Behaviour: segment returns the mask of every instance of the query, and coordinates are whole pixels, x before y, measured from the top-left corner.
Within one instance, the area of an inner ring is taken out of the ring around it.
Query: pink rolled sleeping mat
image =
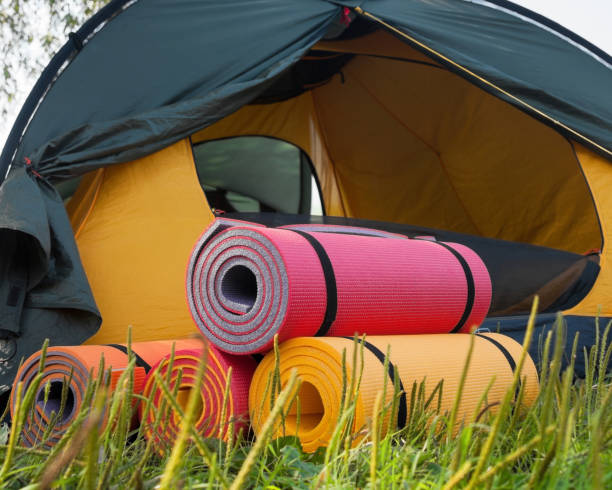
[[[441,333],[468,331],[485,318],[491,303],[491,280],[485,265],[475,252],[463,245],[407,237],[377,230],[329,225],[296,225],[280,228],[269,228],[256,224],[221,218],[216,220],[207,228],[194,247],[187,269],[186,286],[187,299],[193,319],[205,336],[220,349],[232,353],[249,353],[266,352],[271,348],[275,334],[279,334],[279,342],[298,336],[351,336],[356,333],[374,335]]]
[[[159,453],[163,454],[174,445],[181,428],[181,419],[177,411],[164,409],[164,392],[157,382],[154,373],[158,372],[164,380],[168,381],[171,390],[176,390],[176,400],[182,408],[186,409],[191,392],[195,389],[199,393],[194,425],[201,435],[208,438],[218,438],[226,441],[237,436],[240,431],[248,428],[248,392],[256,364],[252,356],[236,356],[221,352],[210,344],[206,347],[176,351],[171,364],[169,355],[160,360],[151,370],[144,381],[143,397],[151,402],[148,411],[144,402],[139,405],[139,418],[145,437],[152,440]],[[197,385],[197,368],[202,358],[206,359],[206,366],[202,383]],[[229,387],[226,399],[226,387]]]

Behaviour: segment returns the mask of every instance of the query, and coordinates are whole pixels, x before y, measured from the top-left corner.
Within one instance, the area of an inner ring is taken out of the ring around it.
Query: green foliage
[[[52,450],[43,447],[25,448],[18,444],[18,430],[33,402],[32,388],[22,394],[18,414],[9,434],[7,424],[0,425],[0,488],[153,488],[159,486],[193,488],[486,488],[609,488],[612,484],[612,384],[600,368],[606,365],[612,351],[609,341],[609,325],[603,341],[588,352],[575,352],[589,361],[586,380],[574,381],[572,364],[564,373],[560,371],[563,348],[560,335],[543,338],[544,361],[541,370],[541,391],[535,404],[527,409],[520,409],[513,386],[496,413],[484,410],[469,423],[457,419],[453,413],[439,414],[435,394],[426,393],[421,383],[409,389],[410,411],[409,425],[404,429],[385,435],[379,429],[386,416],[396,410],[394,403],[379,410],[380,416],[365,429],[370,434],[355,444],[347,428],[351,422],[354,396],[347,396],[359,389],[359,384],[345,387],[346,398],[333,442],[326,448],[309,455],[303,452],[299,440],[291,434],[271,441],[272,429],[282,423],[283,409],[291,402],[297,381],[295,377],[287,386],[279,386],[277,372],[270,383],[272,412],[257,441],[240,437],[236,443],[225,443],[200,437],[193,427],[193,404],[189,404],[183,414],[187,422],[175,446],[163,457],[129,423],[134,406],[129,394],[133,376],[133,362],[123,375],[115,391],[109,395],[102,376],[90,383],[86,403],[69,433]],[[163,385],[167,407],[182,410],[166,380],[158,377],[157,382]],[[108,416],[107,426],[100,433],[99,422],[104,408]]]
[[[52,56],[66,40],[69,32],[77,30],[79,26],[110,0],[0,0],[0,68],[0,115],[5,117],[16,96],[24,96],[24,81],[34,79]]]

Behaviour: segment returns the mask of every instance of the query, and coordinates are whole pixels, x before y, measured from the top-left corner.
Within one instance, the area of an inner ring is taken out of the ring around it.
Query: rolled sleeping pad
[[[254,353],[270,351],[275,333],[281,342],[297,336],[351,336],[355,333],[372,335],[465,332],[485,318],[491,302],[491,281],[485,265],[473,251],[461,244],[412,239],[390,233],[353,227],[310,225],[273,228],[227,219],[216,219],[200,238],[194,248],[187,268],[186,291],[192,317],[205,336],[217,347],[229,353]]]
[[[353,371],[354,340],[346,338],[294,338],[280,345],[280,384],[285,386],[293,369],[297,369],[301,384],[298,392],[300,408],[298,424],[297,402],[292,403],[284,420],[285,433],[279,424],[274,437],[297,435],[305,451],[312,452],[322,446],[327,446],[339,418],[343,388],[342,353],[346,349],[347,386],[350,386],[352,372],[362,376],[356,399],[354,423],[351,429],[353,435],[361,433],[372,417],[378,392],[383,391],[386,383],[386,399],[382,401],[389,406],[393,400],[395,371],[399,374],[398,382],[401,394],[397,408],[397,421],[386,420],[386,429],[401,428],[409,423],[411,396],[414,384],[424,382],[426,400],[430,397],[442,379],[442,394],[436,394],[432,407],[436,408],[439,400],[440,413],[451,412],[470,345],[470,334],[434,334],[403,336],[367,336],[363,348],[363,370],[357,354],[357,368]],[[493,411],[511,386],[522,346],[512,339],[500,334],[477,334],[457,415],[457,428],[463,422],[469,422],[476,411],[488,408]],[[249,393],[249,404],[253,431],[258,435],[270,412],[270,400],[266,388],[275,366],[274,352],[264,357],[255,372]],[[538,375],[533,361],[528,356],[522,370],[525,406],[532,404],[539,391]],[[479,406],[479,401],[492,378],[493,383],[488,392],[484,406]],[[389,347],[389,360],[386,371],[384,361]]]
[[[217,438],[226,440],[248,427],[248,391],[256,365],[255,360],[250,356],[236,356],[224,353],[209,344],[207,353],[201,348],[176,351],[172,364],[169,356],[164,357],[149,373],[144,383],[143,396],[151,402],[148,410],[145,403],[139,404],[139,416],[144,435],[148,439],[152,438],[156,449],[162,454],[169,448],[173,446],[181,427],[180,415],[166,403],[164,408],[164,393],[153,376],[157,370],[164,380],[169,380],[169,388],[177,393],[176,399],[185,411],[192,390],[197,390],[200,395],[197,408],[195,425],[201,435],[207,438]],[[198,364],[202,358],[206,358],[206,367],[202,384],[197,387],[196,378]],[[226,387],[230,368],[231,372],[228,395],[224,405]]]
[[[114,344],[110,345],[90,345],[55,347],[48,347],[46,354],[45,363],[42,369],[44,376],[35,396],[34,405],[27,415],[22,430],[22,441],[25,446],[32,446],[40,443],[54,417],[60,410],[64,383],[69,382],[64,408],[52,428],[45,445],[49,447],[57,443],[75,419],[82,406],[90,375],[95,379],[99,375],[100,360],[104,356],[104,369],[110,373],[109,385],[112,393],[119,378],[129,364],[128,350],[126,344]],[[141,393],[147,373],[161,359],[170,353],[174,344],[176,349],[198,349],[203,345],[202,340],[194,339],[131,343],[131,348],[136,360],[136,366],[134,370],[134,393]],[[42,352],[38,351],[27,359],[18,371],[12,389],[10,403],[11,416],[14,420],[16,386],[19,382],[23,383],[22,393],[24,394],[39,372]],[[45,386],[49,382],[48,396],[45,403]]]
[[[316,224],[306,223],[304,224],[295,224],[279,226],[278,228],[311,233],[312,232],[320,232],[352,235],[377,237],[384,238],[409,239],[407,236],[382,230],[353,226],[340,225],[322,224]]]

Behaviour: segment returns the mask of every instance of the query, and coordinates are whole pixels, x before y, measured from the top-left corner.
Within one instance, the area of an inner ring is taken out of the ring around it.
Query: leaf
[[[271,441],[268,446],[268,450],[272,451],[274,454],[279,455],[282,453],[284,448],[289,447],[296,448],[302,455],[302,450],[301,441],[295,436],[285,436],[278,438]]]

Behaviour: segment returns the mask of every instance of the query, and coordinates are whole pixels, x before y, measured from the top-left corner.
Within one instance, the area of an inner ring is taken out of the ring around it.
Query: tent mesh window
[[[323,209],[319,186],[312,168],[312,164],[306,153],[296,146],[282,140],[267,137],[253,136],[242,136],[204,142],[193,146],[194,158],[198,178],[211,208],[228,212],[276,212],[319,215],[323,214]]]

